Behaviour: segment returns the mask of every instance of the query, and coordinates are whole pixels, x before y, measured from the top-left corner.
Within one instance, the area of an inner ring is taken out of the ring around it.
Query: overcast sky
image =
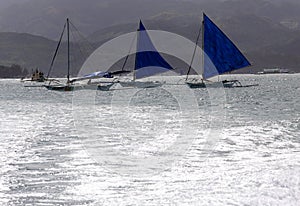
[[[0,7],[1,9],[9,6],[15,3],[20,3],[28,1],[29,0],[0,0]]]

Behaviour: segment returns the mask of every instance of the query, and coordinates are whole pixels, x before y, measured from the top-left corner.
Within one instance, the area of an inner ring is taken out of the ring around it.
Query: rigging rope
[[[65,22],[63,29],[63,30],[62,32],[57,46],[53,57],[51,63],[47,76],[47,80],[49,78],[51,71],[53,67],[54,62],[56,58],[59,48],[61,44],[62,39],[66,28],[66,24]],[[51,80],[49,83],[50,85]]]
[[[78,65],[83,63],[88,56],[95,50],[95,46],[92,45],[89,41],[77,28],[71,21],[70,24],[71,28],[72,26],[71,34],[73,38],[73,40],[77,42],[78,50],[81,56],[78,55],[78,59],[76,56],[74,59],[77,60]],[[82,62],[79,61],[82,60]],[[77,40],[79,41],[76,41]],[[75,52],[75,49],[74,50]]]
[[[125,66],[131,53],[132,48],[135,40],[137,36],[137,31],[136,34],[135,33],[133,40],[132,38],[132,42],[131,42],[129,51],[126,57],[122,66],[121,72],[122,71],[124,71]]]
[[[189,66],[186,78],[186,82],[187,81],[189,73],[190,73],[192,66],[195,56],[196,51],[198,46],[198,42],[201,34],[202,29],[202,25],[201,25],[199,30],[195,44],[195,46],[191,61],[190,65]]]

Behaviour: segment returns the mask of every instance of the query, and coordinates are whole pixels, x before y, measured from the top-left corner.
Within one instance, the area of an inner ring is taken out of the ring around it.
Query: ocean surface
[[[300,205],[300,74],[290,74],[288,75],[234,75],[227,78],[237,78],[244,84],[260,84],[256,87],[223,89],[212,88],[191,90],[186,85],[171,85],[181,81],[176,77],[162,77],[169,83],[160,88],[142,89],[126,89],[116,86],[113,91],[90,91],[61,92],[49,91],[41,87],[26,87],[18,80],[0,80],[0,205],[97,205],[259,205]]]

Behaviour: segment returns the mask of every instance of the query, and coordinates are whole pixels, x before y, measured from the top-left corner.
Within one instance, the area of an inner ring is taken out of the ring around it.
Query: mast
[[[141,19],[137,30],[137,40],[136,49],[135,60],[135,64],[133,72],[133,81],[137,80],[136,79],[136,71],[135,71],[137,67],[137,52],[139,52],[138,49],[139,35],[140,30],[139,27],[140,29]]]
[[[205,13],[203,13],[202,26],[202,44],[201,49],[202,47],[202,80],[205,80],[204,75],[204,57],[205,53],[204,48],[204,28],[205,30],[204,23],[204,17]]]
[[[67,78],[67,82],[69,85],[70,81],[70,46],[69,39],[70,41],[69,28],[69,20],[67,17],[67,48],[68,46],[67,52],[68,60],[68,64],[67,69],[68,67]]]

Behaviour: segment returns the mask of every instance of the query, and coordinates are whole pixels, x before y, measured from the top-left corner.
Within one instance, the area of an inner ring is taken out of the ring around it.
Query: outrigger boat
[[[44,77],[44,73],[40,71],[37,69],[36,70],[32,75],[31,80],[32,81],[43,82],[47,79]]]
[[[47,80],[44,76],[44,73],[40,71],[37,68],[32,74],[30,80],[29,78],[27,79],[23,77],[22,79],[21,77],[21,82],[43,82]]]
[[[218,87],[222,86],[226,88],[239,87],[244,87],[257,86],[257,84],[253,85],[249,85],[243,86],[239,80],[224,80],[220,82],[215,82],[208,79],[210,78],[230,72],[234,70],[240,69],[246,67],[251,66],[250,62],[247,59],[235,45],[221,30],[210,18],[203,13],[203,21],[199,33],[197,37],[195,49],[192,59],[192,61],[187,72],[186,83],[190,88]],[[201,33],[202,33],[202,79],[189,79],[189,74],[192,68],[192,64],[194,59],[196,50]]]
[[[148,77],[161,73],[169,71],[174,69],[170,65],[160,54],[156,49],[152,42],[150,37],[145,27],[141,20],[139,23],[139,28],[137,31],[137,41],[135,57],[135,64],[133,72],[133,79],[127,80],[119,80],[119,83],[124,87],[148,88],[163,86],[164,82],[156,81],[137,81],[135,80],[140,79]],[[126,57],[122,70],[123,70],[127,60]]]

